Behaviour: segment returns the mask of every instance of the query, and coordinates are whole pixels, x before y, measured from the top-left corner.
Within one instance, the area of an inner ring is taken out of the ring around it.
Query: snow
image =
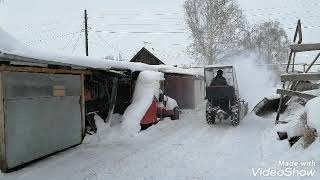
[[[227,122],[218,123],[211,126],[206,123],[204,109],[183,111],[178,122],[166,119],[140,133],[139,123],[145,112],[150,105],[154,96],[159,94],[159,80],[163,80],[163,74],[155,71],[161,71],[160,67],[122,62],[112,62],[95,58],[67,57],[60,55],[33,53],[28,52],[15,41],[3,32],[0,32],[0,39],[6,39],[0,43],[1,53],[8,53],[35,58],[61,62],[96,68],[111,68],[109,67],[155,70],[141,72],[137,82],[132,105],[128,108],[123,116],[117,115],[111,117],[116,121],[123,122],[112,127],[110,123],[104,123],[96,116],[98,133],[92,136],[86,136],[83,144],[45,159],[35,162],[20,170],[7,174],[0,174],[0,180],[40,180],[44,179],[51,180],[74,180],[135,179],[215,179],[238,180],[263,179],[280,179],[279,177],[253,177],[252,168],[265,168],[284,169],[276,163],[280,160],[308,161],[312,160],[316,162],[316,167],[299,167],[317,171],[315,176],[307,179],[320,179],[320,143],[319,138],[306,150],[301,149],[298,144],[291,149],[287,140],[279,141],[276,133],[279,129],[287,130],[290,136],[300,135],[302,126],[298,120],[306,110],[308,114],[308,124],[312,127],[319,129],[319,98],[309,101],[305,108],[295,100],[290,100],[288,110],[280,117],[290,122],[285,125],[274,126],[275,113],[266,118],[257,117],[253,114],[249,114],[238,127],[233,127]],[[251,70],[255,68],[247,64],[240,69],[246,73],[240,79],[240,91],[245,92],[244,97],[249,96],[249,102],[255,103],[260,97],[275,91],[271,84],[265,83],[269,80],[267,71],[256,72]],[[162,71],[169,72],[189,73],[171,67],[167,69],[162,67]],[[280,177],[284,179],[304,179],[299,177]],[[255,75],[254,79],[248,82],[253,74]],[[176,104],[172,100],[170,106]]]
[[[247,101],[249,105],[249,109],[252,109],[258,102],[264,98],[276,94],[276,89],[275,84],[277,83],[274,72],[270,71],[267,67],[259,66],[256,65],[257,60],[259,63],[259,58],[253,54],[249,56],[241,56],[236,58],[232,61],[235,68],[237,78],[239,86],[240,96]]]
[[[265,97],[269,100],[275,100],[280,98],[282,96],[278,94],[274,94],[276,95],[272,95]]]
[[[125,112],[124,111],[123,120],[121,126],[123,130],[123,132],[130,133],[134,135],[140,131],[140,122],[144,116],[148,109],[152,103],[154,97],[158,97],[159,93],[160,84],[159,81],[164,80],[164,76],[163,73],[150,71],[144,71],[140,73],[135,86],[135,91],[134,93],[132,102]]]
[[[200,72],[195,71],[192,69],[187,69],[179,68],[171,66],[165,65],[158,65],[158,69],[160,72],[167,73],[171,73],[182,74],[196,76],[201,76],[203,75],[198,73]]]
[[[229,64],[214,64],[212,65],[207,65],[206,68],[229,68],[234,66],[231,64],[227,65]]]
[[[166,107],[168,110],[171,110],[175,108],[176,107],[178,107],[178,104],[177,104],[176,100],[173,99],[167,96],[167,100]]]
[[[15,52],[13,51],[21,50],[25,50],[25,46],[24,48],[22,44],[21,44],[14,38],[6,32],[0,27],[0,40],[1,38],[0,45],[0,53],[1,55],[1,50]]]
[[[314,98],[309,101],[308,102],[306,105],[307,120],[307,124],[311,127],[316,129],[318,134],[320,134],[320,113],[319,109],[320,105],[320,97],[316,97],[318,98]]]
[[[118,69],[129,69],[133,71],[141,71],[147,69],[153,70],[152,69],[156,70],[156,67],[149,66],[145,64],[141,63],[134,63],[119,61],[114,61],[97,58],[73,56],[68,56],[60,54],[56,54],[47,52],[42,52],[31,50],[27,48],[22,45],[14,38],[8,33],[2,29],[0,29],[0,36],[1,40],[0,47],[0,55],[4,56],[9,55],[13,55],[20,56],[26,58],[36,59],[36,60],[53,62],[66,64],[67,65],[75,65],[79,66],[86,67],[101,69],[109,69],[113,68]]]
[[[36,180],[45,179],[49,180],[80,179],[91,180],[118,179],[122,180],[129,179],[184,179],[222,179],[231,180],[235,179],[244,180],[266,179],[270,180],[286,179],[291,180],[300,179],[300,177],[253,177],[252,168],[257,168],[282,170],[287,167],[279,166],[279,160],[300,162],[309,161],[315,161],[316,166],[305,167],[300,165],[295,168],[313,170],[317,173],[308,179],[316,180],[320,178],[320,159],[319,155],[320,147],[319,137],[307,150],[302,148],[303,138],[291,148],[287,140],[279,141],[276,132],[284,126],[289,130],[295,127],[300,114],[304,112],[305,108],[294,100],[288,103],[288,109],[281,117],[291,121],[286,125],[280,125],[274,126],[275,113],[268,117],[263,118],[250,113],[241,123],[238,127],[234,127],[228,122],[217,123],[211,126],[206,123],[204,109],[196,110],[183,110],[179,121],[172,121],[167,118],[156,125],[151,127],[145,131],[139,132],[139,119],[143,115],[142,111],[146,109],[151,102],[158,85],[154,80],[162,80],[163,74],[155,72],[145,71],[139,75],[134,95],[133,106],[129,107],[124,116],[115,115],[111,118],[123,120],[123,123],[111,127],[109,123],[103,123],[103,120],[95,116],[98,129],[98,133],[91,136],[86,136],[82,145],[34,163],[18,171],[0,176],[0,180]],[[316,106],[311,102],[309,106]],[[291,136],[295,132],[288,132]]]
[[[305,126],[304,122],[301,120],[301,116],[303,115],[305,111],[305,107],[304,106],[300,104],[301,99],[297,97],[292,97],[287,103],[287,107],[285,112],[280,115],[280,120],[288,123],[284,124],[279,124],[274,128],[279,132],[287,132],[289,138],[296,136],[301,136],[304,134]]]
[[[283,179],[301,179],[297,177],[253,177],[251,168],[265,168],[284,169],[277,164],[279,160],[288,160],[304,161],[313,160],[317,163],[317,167],[309,167],[317,172],[315,176],[308,179],[319,180],[319,165],[320,161],[319,152],[320,143],[315,143],[305,150],[290,148],[288,142],[277,140],[276,130],[272,121],[250,114],[236,128],[225,122],[210,126],[205,122],[204,109],[197,111],[193,110],[183,111],[179,121],[164,120],[135,136],[119,136],[119,126],[111,127],[105,127],[93,136],[88,136],[82,145],[32,164],[18,171],[4,175],[0,175],[0,180],[36,180],[45,179],[49,180],[64,179],[100,180],[109,179],[119,180],[132,179],[166,179],[170,180],[201,179],[251,180],[260,179],[276,180]]]
[[[306,93],[317,96],[320,96],[320,89],[312,89],[314,90],[303,91]]]
[[[196,74],[197,72],[198,76],[200,76],[204,77],[204,68],[202,67],[192,67],[189,69],[192,69]]]
[[[19,56],[26,58],[29,58],[41,61],[45,63],[49,62],[60,63],[67,65],[74,65],[83,67],[87,67],[99,69],[129,69],[132,71],[142,71],[146,70],[155,71],[159,71],[168,73],[172,73],[192,75],[197,75],[197,73],[191,70],[179,68],[167,65],[149,65],[142,63],[135,63],[123,61],[117,61],[109,60],[98,58],[78,56],[69,56],[61,54],[55,53],[46,52],[42,51],[42,52],[31,50],[27,48],[22,45],[14,38],[8,33],[2,29],[0,29],[0,40],[1,38],[0,46],[0,56],[6,56],[10,55]]]

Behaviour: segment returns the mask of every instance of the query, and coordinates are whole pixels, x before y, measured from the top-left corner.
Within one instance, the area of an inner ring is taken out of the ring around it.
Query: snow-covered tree
[[[246,34],[246,22],[242,11],[234,0],[187,0],[184,5],[186,21],[190,31],[193,42],[190,46],[190,50],[191,54],[200,59],[206,64],[212,64],[218,62],[234,55],[243,50],[242,42]]]
[[[281,63],[286,61],[288,56],[289,42],[286,32],[281,26],[279,22],[275,21],[270,21],[268,22],[264,22],[260,24],[255,25],[252,29],[250,35],[248,46],[248,49],[252,50],[258,54],[265,62],[263,63],[274,64]]]

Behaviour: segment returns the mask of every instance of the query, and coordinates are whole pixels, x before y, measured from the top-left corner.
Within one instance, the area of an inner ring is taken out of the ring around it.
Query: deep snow
[[[40,180],[45,179],[49,180],[64,179],[89,180],[122,179],[201,179],[234,180],[264,179],[263,177],[254,177],[251,168],[266,168],[283,169],[278,164],[278,160],[288,160],[305,161],[312,160],[316,161],[316,167],[308,168],[316,171],[316,175],[310,179],[319,179],[320,147],[319,140],[307,150],[290,148],[287,141],[278,141],[272,119],[266,119],[250,114],[244,119],[238,127],[233,127],[227,122],[210,126],[205,121],[204,110],[191,110],[182,112],[181,120],[173,121],[167,119],[148,129],[133,136],[121,136],[120,126],[111,127],[98,121],[98,134],[87,137],[82,145],[32,164],[18,171],[0,176],[0,180]],[[300,179],[297,177],[289,177],[286,179]],[[285,179],[276,177],[266,179]]]
[[[311,100],[306,104],[307,122],[309,126],[316,129],[319,135],[320,133],[320,113],[319,109],[320,105],[320,97],[318,97]]]
[[[160,86],[160,81],[164,80],[164,74],[159,72],[149,71],[144,71],[139,74],[135,87],[135,89],[132,101],[130,105],[125,111],[122,119],[123,119],[121,126],[124,130],[122,131],[128,133],[133,133],[135,134],[140,131],[140,122],[149,108],[152,103],[154,99],[154,97],[158,98]]]

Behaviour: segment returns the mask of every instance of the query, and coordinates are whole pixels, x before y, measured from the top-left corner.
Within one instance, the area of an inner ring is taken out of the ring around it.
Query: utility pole
[[[84,19],[85,27],[85,42],[86,56],[89,56],[89,49],[88,45],[89,47],[88,40],[88,21],[87,10],[84,11],[84,15],[85,21]]]

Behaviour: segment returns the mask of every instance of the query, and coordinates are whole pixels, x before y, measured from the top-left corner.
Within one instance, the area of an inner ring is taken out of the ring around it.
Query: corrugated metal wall
[[[195,96],[194,94],[195,101],[194,99],[195,105],[196,108],[201,107],[203,106],[205,97],[205,84],[204,80],[200,79],[195,79],[194,82],[195,86],[194,84],[194,92]]]
[[[5,123],[6,157],[8,169],[55,152],[72,146],[81,143],[82,137],[80,100],[81,84],[80,75],[45,74],[37,73],[7,72],[2,75],[4,90],[4,103]]]
[[[194,86],[195,86],[192,76],[185,76],[165,74],[165,93],[170,97],[176,100],[180,108],[185,109],[194,109],[195,107],[195,90]]]

